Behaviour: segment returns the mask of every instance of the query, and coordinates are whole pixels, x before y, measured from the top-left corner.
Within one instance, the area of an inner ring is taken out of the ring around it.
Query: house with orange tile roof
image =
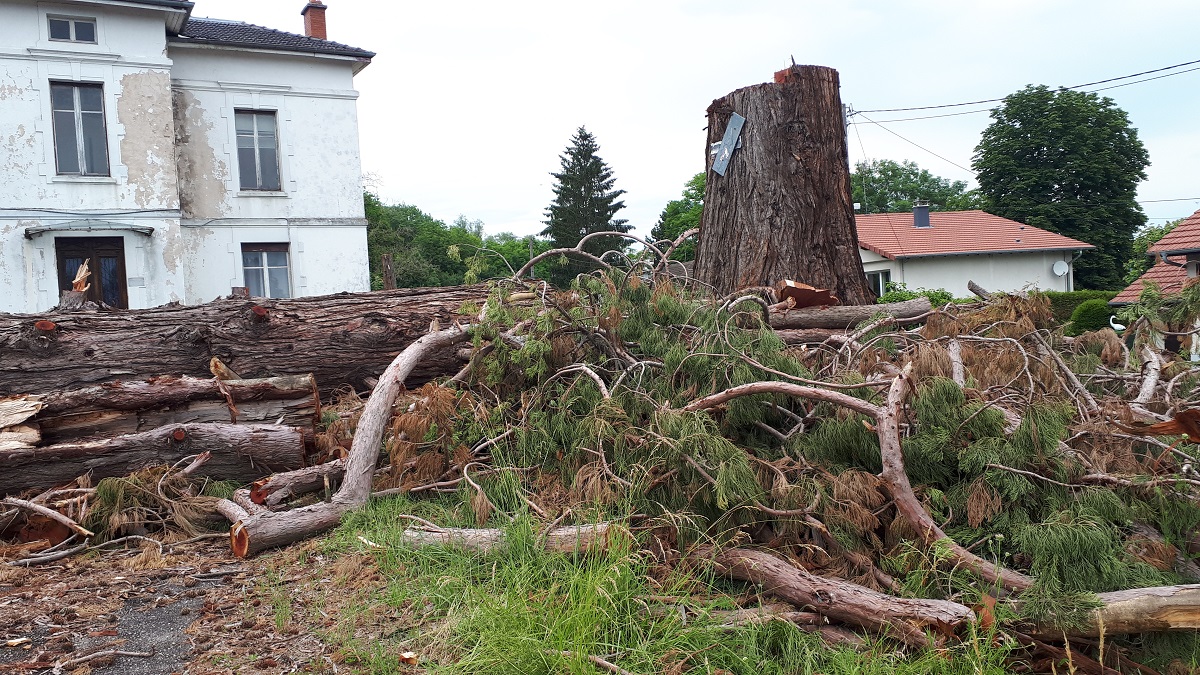
[[[1147,281],[1155,282],[1166,296],[1180,292],[1187,281],[1197,276],[1197,269],[1200,264],[1200,209],[1180,223],[1170,232],[1148,249],[1148,253],[1156,258],[1154,265],[1110,301],[1111,304],[1124,304],[1136,302]]]
[[[1073,291],[1073,262],[1085,251],[1096,247],[1088,243],[980,211],[930,212],[927,206],[916,205],[912,212],[856,215],[856,222],[861,258],[868,279],[877,292],[883,292],[888,282],[904,283],[908,288],[946,289],[958,297],[970,296],[966,283],[972,280],[988,290],[1007,292],[1033,288],[1058,291]]]

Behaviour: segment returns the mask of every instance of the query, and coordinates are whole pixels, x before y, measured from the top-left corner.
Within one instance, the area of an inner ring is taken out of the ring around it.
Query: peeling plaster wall
[[[124,238],[129,306],[146,308],[184,296],[179,255],[169,253],[181,240],[178,207],[170,81],[163,15],[157,11],[100,4],[6,0],[0,3],[0,177],[0,312],[37,312],[57,304],[58,292],[55,237],[116,236]],[[49,96],[51,82],[78,82],[102,85],[110,175],[93,177],[58,175],[54,151],[54,133]],[[49,42],[46,16],[54,13],[96,19],[96,44]],[[37,234],[26,239],[26,228],[69,225],[94,229]],[[134,225],[153,227],[151,237],[124,228]]]
[[[224,159],[219,159],[217,150],[210,139],[215,123],[206,112],[193,92],[176,89],[173,96],[175,127],[176,159],[181,213],[186,218],[219,218],[228,210],[226,182],[229,176],[228,165]],[[221,158],[227,157],[222,149]]]

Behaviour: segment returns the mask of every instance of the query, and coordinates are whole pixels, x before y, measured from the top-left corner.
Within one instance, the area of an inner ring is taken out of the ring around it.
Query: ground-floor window
[[[247,243],[242,245],[242,259],[245,285],[252,297],[283,298],[291,298],[289,266],[288,243]]]
[[[887,290],[887,284],[891,281],[890,276],[890,270],[881,270],[883,271],[870,272],[866,274],[868,284],[877,296],[883,295]]]
[[[124,241],[122,237],[55,237],[55,243],[60,291],[70,291],[79,267],[87,260],[89,269],[88,288],[85,294],[86,300],[119,308],[128,308],[128,298],[124,250]]]

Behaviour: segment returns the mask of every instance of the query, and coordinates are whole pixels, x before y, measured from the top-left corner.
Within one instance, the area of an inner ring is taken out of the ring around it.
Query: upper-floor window
[[[108,176],[109,170],[102,84],[51,83],[51,92],[57,173],[63,175]]]
[[[87,43],[96,43],[96,23],[94,19],[88,19],[61,17],[48,17],[50,40]]]
[[[236,110],[235,114],[240,182],[241,190],[254,190],[277,191],[281,189],[278,152],[276,116],[274,111],[260,111]]]

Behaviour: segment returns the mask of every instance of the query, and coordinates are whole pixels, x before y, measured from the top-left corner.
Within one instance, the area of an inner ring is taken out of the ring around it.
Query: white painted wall
[[[1063,277],[1055,276],[1050,268],[1057,261],[1073,262],[1074,252],[1068,251],[919,257],[890,260],[860,247],[860,256],[866,273],[890,269],[891,281],[905,283],[909,289],[925,288],[948,290],[957,297],[971,297],[966,284],[972,280],[987,290],[1009,292],[1035,288],[1042,290],[1065,291],[1073,290],[1073,268]]]

